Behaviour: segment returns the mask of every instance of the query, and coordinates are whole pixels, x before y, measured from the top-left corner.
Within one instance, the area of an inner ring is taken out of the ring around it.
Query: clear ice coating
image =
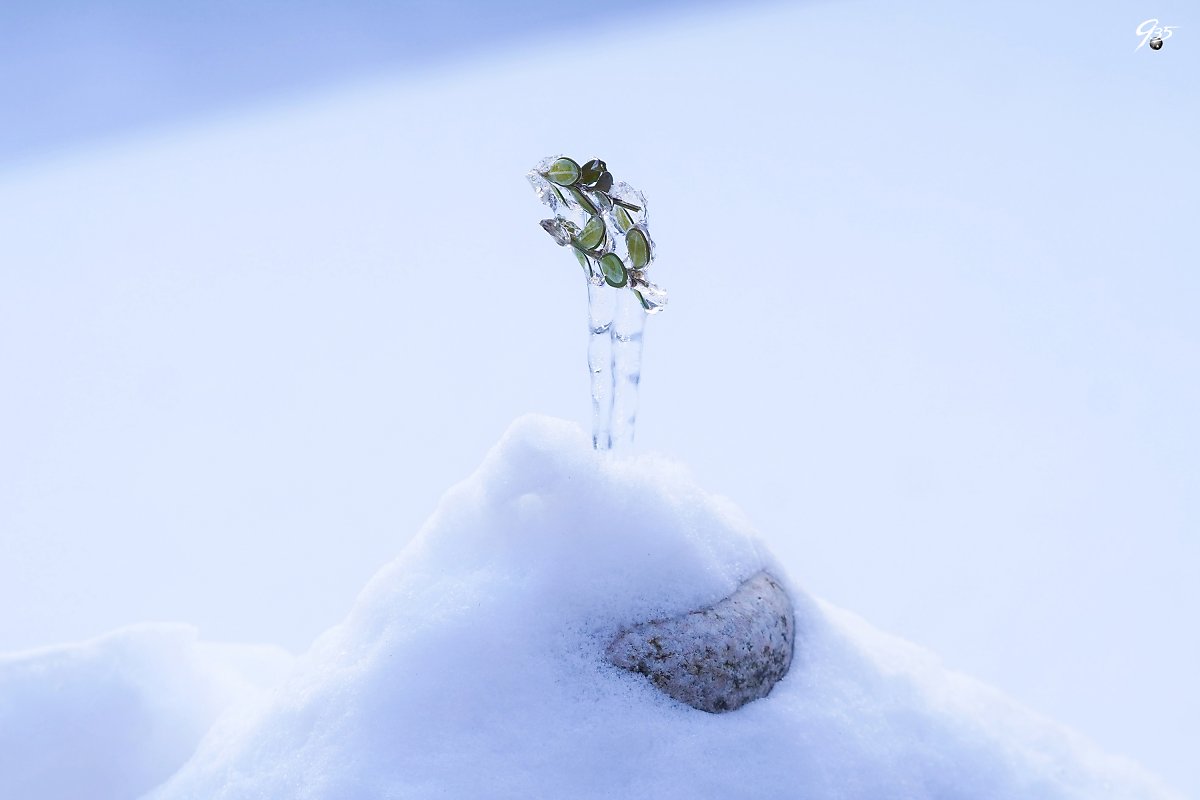
[[[611,328],[613,399],[611,412],[610,445],[613,449],[623,450],[631,447],[633,443],[638,401],[644,332],[647,314],[638,298],[632,292],[620,291],[617,298],[617,305]]]
[[[642,304],[647,314],[654,314],[662,311],[667,302],[667,296],[665,291],[658,287],[652,284],[647,284],[646,286],[637,290],[642,302]]]
[[[542,220],[541,225],[544,230],[561,246],[566,246],[570,244],[574,235],[577,231],[573,230],[569,222],[556,218],[550,219]]]
[[[588,282],[588,322],[589,328],[588,351],[588,364],[591,381],[591,392],[593,419],[593,448],[600,450],[611,449],[613,443],[611,434],[614,400],[613,366],[615,353],[612,330],[616,292],[601,280],[599,285]]]
[[[614,183],[603,162],[569,163],[556,164],[565,157],[556,154],[542,160],[526,175],[539,199],[555,216],[539,223],[559,246],[571,246],[585,274],[588,295],[588,356],[593,414],[593,446],[599,450],[628,448],[633,443],[641,369],[642,348],[646,315],[660,313],[667,304],[667,291],[645,279],[657,252],[647,226],[647,204],[643,194],[625,182]],[[600,259],[606,256],[605,269],[610,267],[614,253],[624,266],[624,281],[618,280],[621,271],[601,271]]]

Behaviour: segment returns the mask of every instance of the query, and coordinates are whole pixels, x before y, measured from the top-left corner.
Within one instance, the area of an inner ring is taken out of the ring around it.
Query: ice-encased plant
[[[559,245],[571,248],[587,279],[589,336],[588,354],[593,408],[593,446],[598,449],[629,446],[633,439],[645,318],[664,309],[668,298],[664,290],[645,279],[656,252],[647,225],[646,201],[642,193],[624,182],[616,183],[603,160],[593,159],[582,164],[563,156],[551,156],[538,163],[527,175],[540,200],[555,214],[540,225]]]

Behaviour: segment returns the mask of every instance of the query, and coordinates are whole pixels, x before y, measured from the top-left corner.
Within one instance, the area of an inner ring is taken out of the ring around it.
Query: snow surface
[[[198,643],[196,630],[184,625],[144,625],[129,627],[88,642],[0,656],[0,798],[36,800],[129,800],[156,786],[183,764],[221,711],[233,703],[246,701],[255,691],[278,681],[291,666],[292,657],[277,647]]]
[[[401,555],[370,581],[347,620],[322,636],[269,703],[222,719],[187,766],[150,797],[159,800],[235,798],[615,797],[996,798],[1150,798],[1171,795],[1130,762],[1103,756],[1067,730],[1022,710],[991,689],[942,669],[934,658],[790,587],[797,609],[797,653],[791,671],[768,697],[731,714],[710,715],[669,700],[642,678],[605,664],[602,648],[622,625],[682,613],[715,602],[763,567],[780,576],[780,568],[732,504],[698,489],[679,466],[657,457],[620,458],[594,452],[580,427],[529,415],[517,421],[475,474],[446,494],[433,517]]]

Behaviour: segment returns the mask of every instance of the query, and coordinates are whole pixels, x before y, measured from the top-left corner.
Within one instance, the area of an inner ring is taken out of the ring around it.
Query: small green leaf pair
[[[577,205],[590,215],[597,215],[599,212],[595,204],[578,188],[573,186],[568,188],[568,192],[572,195]]]
[[[641,229],[634,227],[628,230],[626,234],[626,243],[631,261],[634,269],[643,269],[650,263],[650,247],[648,239]]]
[[[624,288],[628,283],[628,271],[619,256],[614,253],[607,253],[598,260],[605,280],[609,285],[618,288]]]
[[[582,166],[570,158],[562,157],[553,162],[545,174],[546,178],[557,185],[565,187],[587,186],[595,192],[610,193],[613,183],[613,176],[608,172],[605,162],[599,159],[592,159]]]
[[[597,259],[600,272],[607,284],[616,288],[622,288],[628,284],[628,271],[618,255],[614,253],[607,253]],[[578,248],[574,249],[576,257],[590,282],[593,272],[590,255]]]
[[[576,242],[585,250],[591,251],[596,249],[606,241],[606,228],[603,219],[597,215],[592,215],[585,226],[576,239]]]
[[[636,225],[628,212],[624,207],[618,205],[614,207],[614,217],[621,232],[626,233]]]
[[[599,159],[592,159],[582,166],[579,181],[587,185],[595,184],[599,179],[607,170],[605,162]]]
[[[581,168],[579,183],[588,186],[594,191],[607,194],[612,189],[613,177],[607,170],[605,162],[599,159],[592,159]]]

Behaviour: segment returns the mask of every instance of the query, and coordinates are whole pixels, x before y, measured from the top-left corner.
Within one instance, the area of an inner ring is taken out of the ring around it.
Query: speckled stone
[[[610,663],[648,677],[657,688],[675,699],[700,710],[717,713],[735,710],[747,703],[766,696],[789,669],[793,654],[795,624],[792,603],[780,584],[764,571],[743,582],[732,594],[712,606],[671,619],[642,623],[622,631],[606,649]]]

